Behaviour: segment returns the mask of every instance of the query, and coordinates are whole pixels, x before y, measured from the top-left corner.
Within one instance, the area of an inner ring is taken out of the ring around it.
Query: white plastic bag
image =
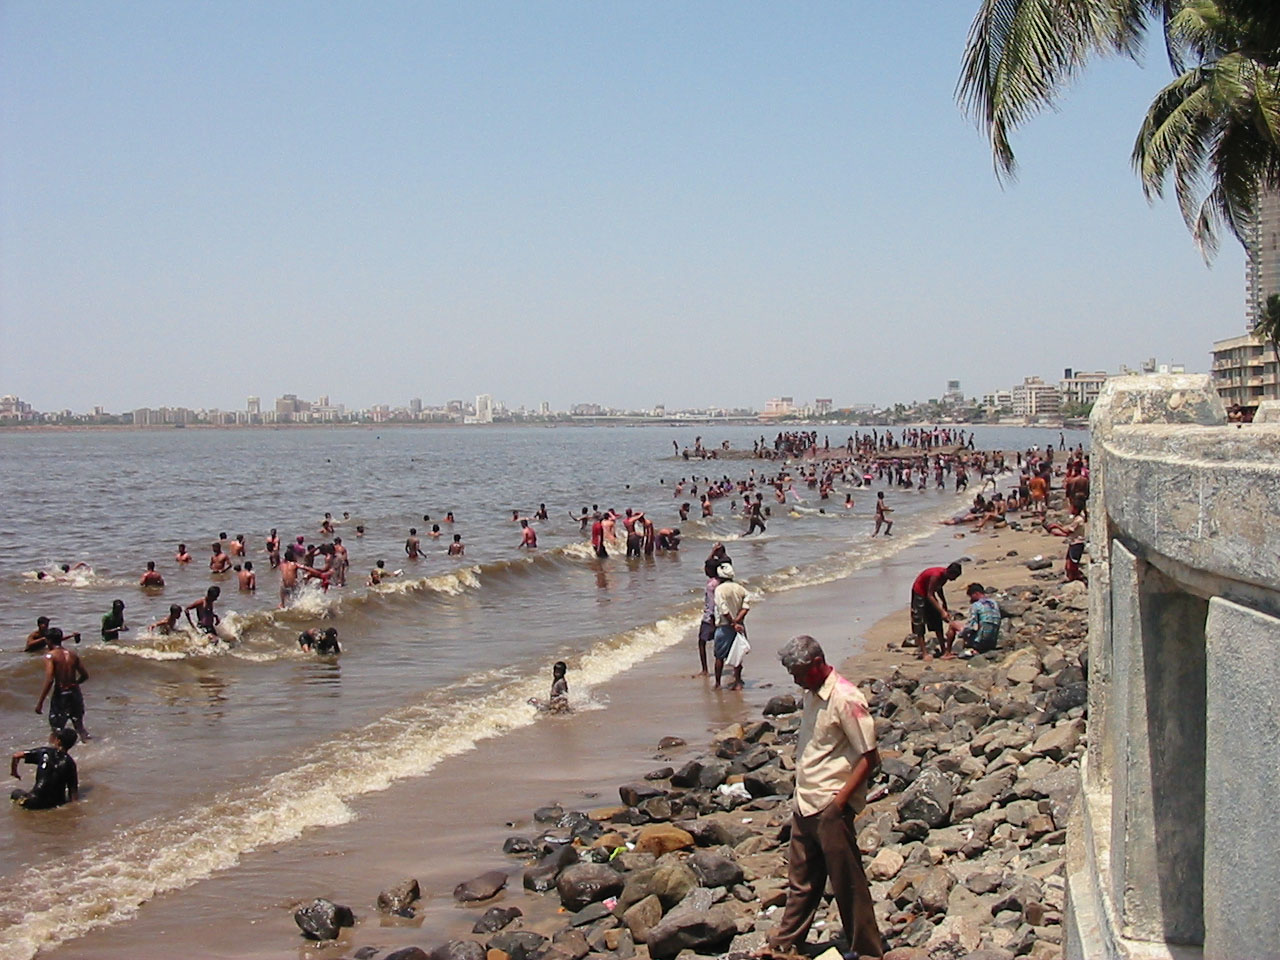
[[[727,664],[731,667],[736,668],[741,665],[745,657],[751,649],[745,633],[737,633],[726,660]]]

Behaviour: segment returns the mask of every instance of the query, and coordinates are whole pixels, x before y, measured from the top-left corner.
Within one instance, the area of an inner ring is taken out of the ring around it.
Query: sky
[[[1162,54],[1097,64],[1048,112],[1016,133],[1019,179],[1000,185],[983,135],[955,104],[955,83],[975,0],[800,2],[284,2],[96,3],[0,2],[0,388],[46,410],[176,405],[243,410],[246,395],[328,397],[350,407],[492,396],[512,407],[592,402],[621,408],[762,407],[771,396],[883,404],[940,396],[950,378],[974,396],[1038,375],[1055,382],[1065,368],[1113,370],[1151,358],[1207,371],[1211,341],[1244,332],[1244,255],[1230,237],[1209,269],[1169,199],[1148,205],[1128,157],[1147,104],[1170,76]]]

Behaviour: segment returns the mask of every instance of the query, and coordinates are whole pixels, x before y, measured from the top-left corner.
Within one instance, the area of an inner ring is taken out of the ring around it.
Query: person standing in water
[[[215,585],[208,588],[206,596],[185,607],[184,613],[188,623],[212,638],[215,643],[218,639],[216,628],[220,622],[220,618],[214,610],[214,605],[220,595],[220,587]],[[196,621],[192,619],[192,610],[197,611]]]
[[[71,722],[82,739],[89,740],[90,736],[83,723],[84,705],[80,685],[90,677],[77,654],[62,647],[63,633],[59,628],[51,628],[45,638],[50,650],[45,655],[45,680],[34,711],[41,715],[46,698],[49,698],[49,722],[52,729],[56,731],[65,727],[67,722]]]

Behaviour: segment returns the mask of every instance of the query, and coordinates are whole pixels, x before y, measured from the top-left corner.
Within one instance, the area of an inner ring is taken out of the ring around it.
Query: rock
[[[701,885],[705,887],[731,887],[742,882],[744,876],[742,868],[733,860],[705,849],[696,851],[689,859],[689,865],[697,876]]]
[[[501,907],[495,906],[487,909],[481,917],[472,927],[472,933],[487,934],[495,933],[503,929],[517,918],[523,915],[519,907]]]
[[[658,856],[677,850],[686,849],[695,845],[692,835],[680,828],[667,824],[654,824],[642,828],[635,842],[634,850],[640,852],[650,852]]]
[[[980,895],[993,892],[999,888],[1002,880],[1001,875],[993,872],[980,872],[969,875],[962,884],[974,894]]]
[[[866,867],[866,875],[870,880],[881,881],[893,879],[902,868],[905,860],[901,853],[891,847],[886,847],[879,851]]]
[[[951,783],[943,773],[935,767],[929,767],[922,772],[903,794],[898,806],[898,815],[900,820],[922,820],[931,827],[937,827],[947,822],[953,795]]]
[[[677,861],[665,861],[660,865],[627,877],[623,891],[619,898],[619,908],[624,910],[648,896],[657,896],[664,909],[670,909],[679,903],[694,889],[698,887],[698,877],[687,864]]]
[[[737,766],[746,771],[753,771],[763,766],[773,758],[773,752],[765,745],[756,745],[737,759]]]
[[[673,786],[688,788],[697,786],[702,770],[702,764],[696,760],[690,760],[671,776],[670,780]]]
[[[930,914],[946,913],[950,893],[955,881],[950,872],[943,868],[935,868],[930,870],[916,886],[917,899],[923,909]]]
[[[432,950],[427,956],[428,960],[486,960],[486,948],[477,941],[456,939],[449,941],[445,944]]]
[[[527,855],[532,854],[537,850],[536,845],[532,839],[522,836],[512,836],[505,839],[502,849],[504,854],[515,855]]]
[[[648,931],[648,954],[655,960],[672,960],[683,950],[689,949],[699,953],[715,953],[727,946],[738,931],[733,916],[726,907],[713,905],[711,890],[699,888],[690,893],[677,907],[673,909]]]
[[[607,917],[613,920],[611,910],[602,902],[593,902],[582,908],[570,917],[570,926],[575,927],[584,927],[595,923]]]
[[[908,841],[923,840],[930,832],[928,824],[921,820],[905,820],[898,823],[896,829],[902,836],[904,840]]]
[[[1031,683],[1040,675],[1039,665],[1032,659],[1022,658],[1007,669],[1006,674],[1007,681],[1012,684]]]
[[[1084,722],[1079,719],[1056,726],[1037,739],[1031,747],[1032,753],[1055,760],[1060,760],[1075,750],[1084,731]]]
[[[628,960],[636,955],[635,942],[628,929],[610,930],[604,936],[604,945],[619,960]]]
[[[622,921],[630,932],[634,941],[640,943],[647,942],[649,930],[661,920],[663,911],[659,898],[655,895],[648,895],[630,907],[622,914]]]
[[[650,781],[669,779],[672,775],[674,771],[672,767],[668,766],[664,766],[655,769],[645,774],[644,779]]]
[[[686,741],[681,738],[673,736],[665,736],[658,742],[658,750],[669,750],[678,748],[686,745]]]
[[[487,944],[490,950],[500,950],[514,958],[535,953],[547,942],[547,937],[530,930],[505,930],[490,938]]]
[[[723,728],[715,733],[712,738],[713,742],[718,744],[722,741],[730,739],[742,739],[745,731],[741,723],[733,723]]]
[[[554,823],[560,820],[564,812],[562,808],[559,804],[555,804],[542,807],[534,811],[533,817],[536,822]]]
[[[799,708],[796,699],[793,695],[788,694],[771,697],[762,711],[765,716],[776,716],[795,713]]]
[[[376,902],[377,910],[389,913],[395,913],[407,910],[421,897],[420,888],[417,880],[410,878],[397,885],[379,893]]]
[[[342,927],[354,926],[354,915],[349,907],[336,904],[324,898],[318,898],[311,903],[296,910],[292,916],[305,937],[315,940],[329,940],[337,938]]]
[[[570,928],[556,933],[552,940],[552,950],[556,956],[562,960],[581,960],[589,954],[591,950],[584,934],[578,929]]]
[[[730,764],[724,760],[712,759],[703,763],[697,785],[704,789],[713,790],[725,781],[730,773]]]
[[[622,803],[630,807],[638,806],[642,801],[654,797],[664,797],[666,792],[647,783],[632,783],[623,785],[618,789]]]
[[[621,893],[626,882],[624,877],[610,866],[596,863],[578,863],[564,869],[555,882],[563,906],[570,911],[577,911],[592,903]]]
[[[475,902],[492,898],[505,887],[508,877],[505,872],[498,870],[490,871],[456,886],[453,892],[454,899],[463,902]]]
[[[577,862],[579,858],[575,848],[566,844],[553,851],[525,870],[523,877],[523,887],[538,892],[545,892],[555,886],[557,876],[566,867]]]
[[[637,805],[637,809],[654,821],[666,821],[672,818],[672,809],[671,804],[665,796],[648,798]]]
[[[777,767],[769,765],[745,774],[742,783],[752,797],[779,796],[789,796],[793,791],[793,779],[791,775]]]
[[[382,960],[431,960],[433,954],[429,954],[420,948],[415,946],[411,946],[396,950],[391,953],[386,955]],[[359,957],[359,950],[355,956]],[[371,953],[365,956],[372,956]]]
[[[1023,562],[1028,570],[1035,571],[1044,570],[1052,567],[1052,561],[1043,557],[1036,557]]]

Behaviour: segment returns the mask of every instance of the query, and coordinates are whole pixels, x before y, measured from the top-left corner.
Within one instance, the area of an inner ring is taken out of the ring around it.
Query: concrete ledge
[[[1129,939],[1118,935],[1118,927],[1111,903],[1105,892],[1110,886],[1110,852],[1107,838],[1112,816],[1110,794],[1102,790],[1090,790],[1082,786],[1069,819],[1065,861],[1067,907],[1064,918],[1065,929],[1064,960],[1203,960],[1204,954],[1200,948]],[[1087,759],[1082,764],[1082,782],[1088,782]]]

